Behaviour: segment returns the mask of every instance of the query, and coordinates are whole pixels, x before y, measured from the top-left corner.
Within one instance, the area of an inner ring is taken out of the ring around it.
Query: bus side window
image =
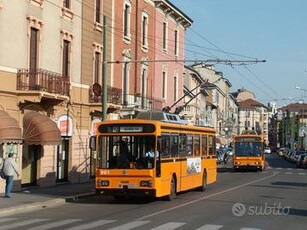
[[[168,133],[162,133],[161,140],[162,144],[161,145],[161,152],[162,158],[166,158],[170,157],[170,153],[169,149],[170,143],[170,137]]]
[[[200,135],[194,135],[194,156],[199,156],[200,154]]]
[[[215,140],[214,142],[215,137],[213,136],[209,136],[208,140],[209,142],[209,155],[215,155]]]
[[[180,134],[179,137],[179,156],[186,156],[187,154],[187,135],[185,134]]]
[[[186,155],[189,156],[193,156],[193,135],[189,134],[187,134],[187,150]]]
[[[178,134],[172,134],[170,137],[170,144],[171,156],[174,157],[178,157],[178,138],[179,140]]]
[[[207,155],[207,136],[206,135],[202,135],[202,154],[203,156]]]

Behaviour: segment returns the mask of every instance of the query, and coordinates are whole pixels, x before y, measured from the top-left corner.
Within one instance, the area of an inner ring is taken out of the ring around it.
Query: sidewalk
[[[4,194],[0,194],[0,217],[3,216],[34,210],[36,210],[48,207],[52,207],[63,204],[66,202],[88,196],[94,195],[95,193],[94,181],[90,181],[92,182],[77,184],[73,184],[67,183],[63,184],[59,184],[53,187],[44,188],[34,187],[25,188],[19,192],[15,192],[11,193],[11,198],[4,198]]]

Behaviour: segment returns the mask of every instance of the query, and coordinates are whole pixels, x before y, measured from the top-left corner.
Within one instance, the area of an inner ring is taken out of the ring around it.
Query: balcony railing
[[[134,107],[139,109],[148,110],[161,110],[162,112],[162,100],[156,99],[157,98],[147,97],[142,96],[139,94],[128,94],[124,96],[123,97],[123,105],[129,107]]]
[[[18,69],[17,76],[17,90],[28,91],[42,91],[54,94],[58,94],[66,96],[69,96],[70,85],[70,81],[69,76],[63,76],[60,74],[46,70],[42,69],[36,69],[35,71],[31,71],[28,69]]]
[[[122,89],[109,86],[107,86],[107,103],[113,103],[111,104],[121,105],[122,99]],[[92,103],[101,103],[101,95],[95,95],[92,87],[90,87],[89,92],[89,102]]]
[[[143,97],[138,94],[129,94],[123,95],[123,93],[122,89],[116,88],[109,86],[107,88],[107,103],[111,103],[116,105],[120,105],[126,107],[133,107],[141,109],[150,110],[162,110],[162,100],[156,99],[155,98]],[[95,95],[92,87],[90,87],[89,92],[89,102],[92,103],[101,103],[101,95]]]

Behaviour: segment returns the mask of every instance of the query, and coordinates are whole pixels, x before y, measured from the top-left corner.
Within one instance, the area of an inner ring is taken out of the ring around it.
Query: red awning
[[[28,112],[24,114],[23,125],[23,129],[24,129],[23,133],[25,144],[32,145],[57,145],[61,143],[61,135],[60,131],[57,126],[58,125],[47,116],[39,113],[37,112]]]
[[[12,117],[6,112],[4,111],[0,111],[0,143],[22,143],[21,128],[20,128],[18,123],[17,120]]]

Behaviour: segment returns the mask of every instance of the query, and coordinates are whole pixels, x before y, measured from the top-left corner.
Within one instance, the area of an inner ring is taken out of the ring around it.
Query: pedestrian
[[[13,156],[14,155],[13,153],[9,153],[7,158],[4,158],[1,164],[0,168],[2,168],[2,171],[4,175],[6,181],[5,194],[5,198],[10,198],[13,185],[14,181],[14,174],[16,174],[19,178],[20,173],[19,172],[18,167]]]

